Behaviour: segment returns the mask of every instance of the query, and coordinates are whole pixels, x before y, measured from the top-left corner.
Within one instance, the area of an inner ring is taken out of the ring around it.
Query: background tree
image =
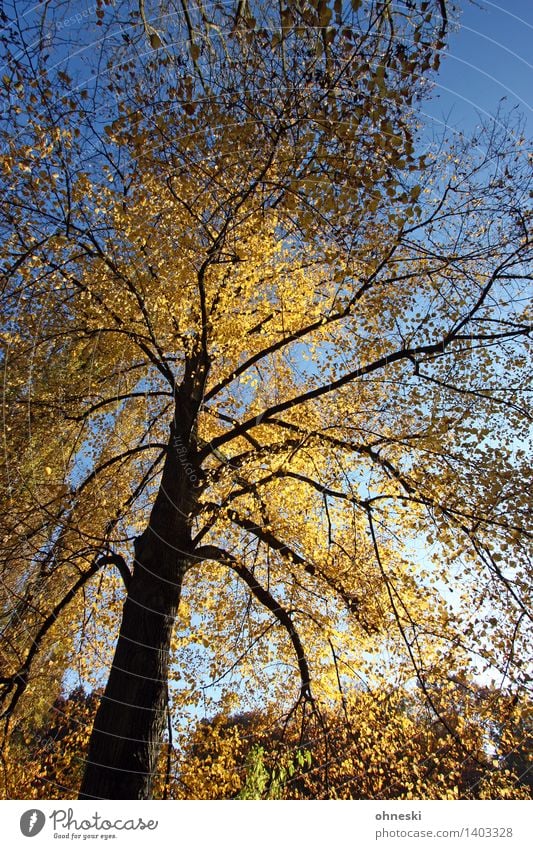
[[[83,764],[79,754],[86,754],[92,725],[101,693],[86,694],[83,688],[76,688],[67,696],[59,696],[45,713],[21,716],[2,752],[2,798],[19,799],[71,799],[76,793],[82,778]]]
[[[162,749],[152,790],[155,799],[319,799],[324,798],[415,799],[523,799],[531,797],[530,703],[511,699],[500,691],[457,679],[439,693],[439,703],[451,727],[460,731],[460,743],[437,719],[421,693],[382,688],[379,694],[354,689],[337,708],[326,710],[322,717],[329,733],[325,736],[319,722],[307,728],[305,748],[300,741],[300,725],[295,715],[288,724],[271,708],[230,715],[223,713],[191,725],[175,746],[167,743]],[[72,798],[80,783],[92,724],[98,705],[99,693],[87,694],[79,687],[67,697],[59,697],[42,719],[26,716],[14,731],[4,752],[2,776],[3,795],[9,798]]]
[[[441,705],[451,726],[461,730],[461,745],[429,709],[421,691],[409,693],[385,688],[377,695],[361,689],[354,691],[326,718],[329,733],[326,739],[318,723],[307,737],[305,751],[301,748],[297,723],[289,729],[266,712],[254,712],[232,716],[218,715],[211,722],[199,722],[185,742],[170,790],[171,798],[241,798],[244,790],[254,789],[257,798],[271,798],[271,787],[287,799],[451,799],[530,798],[528,777],[532,759],[526,755],[527,738],[517,724],[527,722],[531,705],[513,706],[510,699],[499,692],[477,687],[466,680],[447,684],[448,693],[441,692]],[[496,718],[507,730],[506,746],[495,752],[490,729]],[[455,699],[455,713],[452,709],[451,690]],[[471,753],[465,758],[465,743]]]
[[[14,16],[6,49],[18,48],[7,85],[14,92],[3,138],[4,335],[6,467],[2,537],[3,699],[7,733],[17,722],[24,700],[38,705],[67,668],[96,685],[111,667],[93,729],[81,796],[146,799],[152,791],[170,699],[176,717],[199,698],[199,687],[238,667],[240,677],[222,694],[228,708],[258,687],[290,715],[314,716],[327,737],[324,709],[356,674],[376,693],[392,680],[403,687],[416,679],[434,715],[458,745],[468,747],[437,696],[461,668],[500,676],[501,686],[522,689],[527,596],[527,467],[522,446],[528,420],[525,399],[526,290],[530,282],[529,163],[515,135],[502,121],[434,151],[421,143],[414,105],[427,90],[424,74],[437,64],[447,22],[443,3],[354,3],[227,6],[160,8],[161,18],[142,5],[124,25],[124,6],[97,10],[105,37],[89,54],[101,72],[83,87],[79,60],[65,51],[57,6],[40,26],[46,37],[33,42]]]

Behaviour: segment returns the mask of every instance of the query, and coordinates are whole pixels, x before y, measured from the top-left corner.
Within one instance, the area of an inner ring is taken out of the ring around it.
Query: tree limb
[[[287,632],[295,651],[301,680],[300,693],[300,698],[309,701],[313,700],[311,688],[309,667],[302,644],[291,617],[270,592],[263,587],[249,570],[232,555],[215,545],[206,545],[198,548],[192,556],[195,561],[212,560],[226,565],[234,571],[247,585],[253,594],[262,605],[271,611]]]

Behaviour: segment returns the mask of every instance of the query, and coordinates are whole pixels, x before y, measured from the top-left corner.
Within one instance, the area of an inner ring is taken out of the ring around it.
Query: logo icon
[[[20,821],[20,828],[23,835],[27,837],[32,837],[37,835],[41,831],[45,824],[46,820],[45,814],[41,811],[37,809],[30,809],[22,814]]]

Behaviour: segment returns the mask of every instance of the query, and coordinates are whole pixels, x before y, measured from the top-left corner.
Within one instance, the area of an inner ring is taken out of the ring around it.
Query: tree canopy
[[[183,2],[97,4],[96,16],[72,32],[75,7],[58,2],[37,15],[12,13],[3,35],[9,101],[2,130],[3,388],[4,437],[1,530],[2,703],[6,747],[30,716],[40,723],[59,688],[74,680],[92,688],[107,683],[94,724],[81,791],[83,798],[148,798],[153,791],[164,734],[181,733],[192,715],[273,706],[286,728],[299,727],[298,746],[321,734],[321,758],[328,760],[328,736],[348,734],[328,719],[349,695],[351,712],[380,723],[379,695],[396,690],[399,703],[417,688],[444,738],[476,763],[481,755],[466,726],[457,721],[457,681],[494,680],[487,701],[505,727],[500,700],[527,708],[528,544],[527,379],[528,293],[531,283],[531,164],[518,126],[501,114],[486,127],[432,141],[419,123],[417,103],[427,95],[446,40],[450,4],[440,2],[326,2],[194,4]]]

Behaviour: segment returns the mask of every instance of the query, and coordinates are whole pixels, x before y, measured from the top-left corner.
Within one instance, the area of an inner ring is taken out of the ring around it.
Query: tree
[[[464,680],[451,681],[439,694],[439,702],[450,724],[461,731],[460,742],[441,725],[419,691],[406,694],[393,688],[382,689],[378,696],[359,687],[323,717],[329,730],[326,738],[318,722],[306,733],[306,747],[301,746],[299,722],[280,722],[272,708],[235,715],[220,714],[192,725],[179,741],[179,748],[164,745],[152,791],[155,799],[319,799],[323,798],[418,799],[523,799],[531,796],[530,703],[523,704],[495,690]],[[79,688],[56,700],[41,722],[32,717],[19,724],[4,752],[2,782],[6,798],[70,798],[79,785],[91,727],[100,698]],[[471,754],[465,757],[465,742]]]
[[[66,58],[55,8],[45,41],[31,42],[14,17],[7,49],[19,46],[7,84],[14,93],[4,133],[2,218],[6,283],[4,293],[6,486],[2,493],[4,674],[1,680],[8,732],[25,700],[39,706],[67,669],[77,667],[83,679],[111,666],[94,725],[81,792],[82,798],[149,798],[171,700],[182,707],[202,682],[193,664],[216,649],[290,713],[323,715],[323,708],[347,686],[347,671],[364,677],[375,692],[392,676],[400,685],[416,679],[443,728],[458,738],[434,692],[459,669],[490,670],[512,689],[526,685],[522,663],[527,604],[527,466],[521,443],[529,420],[524,400],[526,323],[524,294],[530,280],[529,166],[520,141],[501,118],[473,139],[458,139],[422,153],[415,104],[429,87],[423,76],[437,65],[447,24],[444,2],[293,4],[273,12],[269,4],[235,4],[206,14],[201,5],[161,6],[161,21],[142,5],[124,28],[119,7],[97,11],[105,36],[99,46],[100,75],[84,87],[76,54]],[[272,676],[263,668],[274,656],[288,668]],[[51,71],[46,55],[53,47],[62,63]]]
[[[406,694],[393,688],[383,688],[378,696],[361,688],[352,691],[338,708],[327,716],[328,734],[326,739],[318,723],[307,737],[306,748],[302,749],[296,723],[289,731],[265,711],[232,716],[218,715],[212,721],[198,723],[185,742],[170,790],[170,798],[229,799],[235,798],[342,799],[452,799],[530,798],[527,776],[531,758],[526,755],[530,738],[519,725],[528,721],[531,704],[517,706],[500,692],[476,687],[472,682],[456,680],[439,693],[440,706],[446,713],[448,722],[461,732],[460,741],[444,728],[427,705],[420,691]],[[492,734],[493,722],[505,729],[506,741],[495,756]],[[469,756],[465,758],[464,743],[468,743]],[[455,712],[452,708],[452,690],[455,703]]]
[[[77,688],[66,697],[58,697],[47,712],[42,715],[25,716],[21,718],[2,751],[2,797],[12,799],[37,799],[41,798],[70,799],[82,780],[83,763],[79,755],[87,751],[90,731],[99,700],[99,693],[86,694],[82,688]]]

